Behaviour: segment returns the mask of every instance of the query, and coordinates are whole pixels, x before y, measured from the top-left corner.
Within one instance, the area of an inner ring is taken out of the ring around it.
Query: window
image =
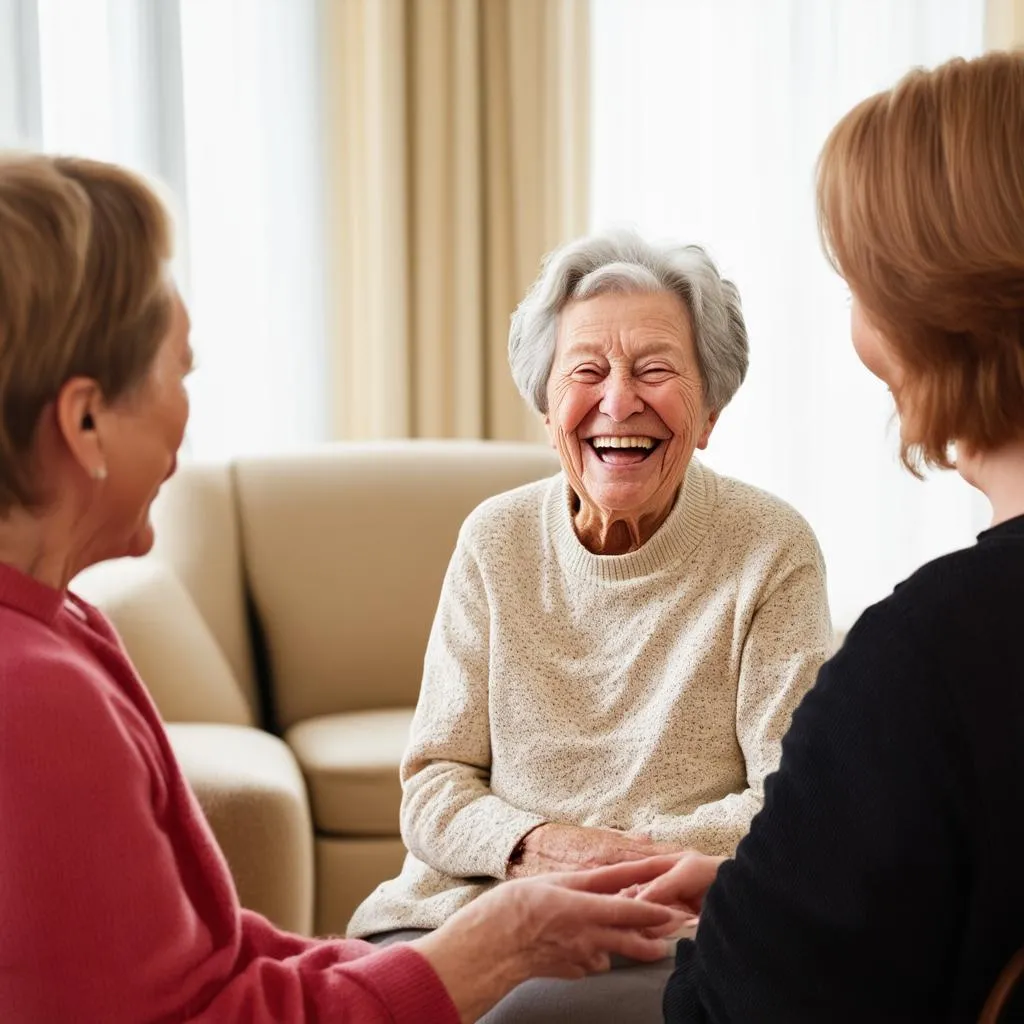
[[[813,177],[815,158],[832,124],[858,100],[894,83],[909,67],[982,52],[985,0],[592,0],[592,227],[630,224],[649,237],[705,244],[741,290],[751,342],[751,374],[714,432],[705,459],[714,469],[771,490],[796,506],[814,526],[826,555],[835,620],[842,627],[928,558],[969,543],[986,522],[987,504],[953,473],[919,484],[897,466],[898,443],[889,395],[859,364],[849,341],[847,293],[821,255],[814,217]]]
[[[178,230],[176,278],[191,311],[199,371],[190,380],[194,409],[186,445],[192,454],[217,458],[285,449],[326,437],[323,208],[320,153],[317,0],[0,0],[0,85],[0,145],[28,146],[119,162],[163,180],[172,199]]]

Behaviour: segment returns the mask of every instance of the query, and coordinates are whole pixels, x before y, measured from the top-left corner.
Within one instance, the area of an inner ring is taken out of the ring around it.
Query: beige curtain
[[[1008,49],[1024,45],[1024,0],[986,0],[986,45],[991,49]]]
[[[512,385],[506,359],[508,319],[550,248],[585,231],[588,142],[588,0],[326,0],[324,48],[327,100],[332,326],[331,372],[335,435],[347,438],[442,436],[532,439],[541,436],[538,423]]]

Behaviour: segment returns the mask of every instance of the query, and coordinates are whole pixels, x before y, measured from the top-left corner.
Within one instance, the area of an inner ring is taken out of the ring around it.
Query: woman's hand
[[[635,890],[636,898],[674,908],[699,918],[705,895],[717,876],[720,866],[728,858],[710,856],[693,851],[688,851],[676,860],[675,864],[659,877]]]
[[[623,890],[648,883],[671,868],[678,858],[665,856],[598,869],[510,882],[499,885],[464,908],[440,928],[411,944],[428,960],[447,989],[464,1022],[475,1021],[521,981],[539,976],[573,979],[608,969],[612,954],[643,961],[655,961],[671,954],[665,937],[678,931],[683,915],[669,906],[615,895]]]
[[[668,844],[658,843],[644,837],[632,835],[610,829],[577,826],[557,823],[545,823],[525,835],[521,845],[521,855],[509,864],[508,877],[512,879],[556,872],[587,869],[682,852]]]

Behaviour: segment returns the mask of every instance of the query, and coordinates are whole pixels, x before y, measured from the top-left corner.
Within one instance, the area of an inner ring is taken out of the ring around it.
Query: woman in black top
[[[853,292],[853,343],[864,364],[891,387],[900,417],[903,462],[914,472],[922,465],[954,468],[990,499],[994,520],[975,546],[931,562],[862,616],[794,716],[778,772],[767,782],[765,805],[731,862],[690,854],[644,896],[701,910],[697,940],[681,943],[664,1002],[666,1020],[721,1024],[975,1021],[1001,968],[1024,942],[1024,55],[996,53],[909,74],[895,88],[862,102],[835,127],[824,148],[818,170],[819,220],[827,252]]]

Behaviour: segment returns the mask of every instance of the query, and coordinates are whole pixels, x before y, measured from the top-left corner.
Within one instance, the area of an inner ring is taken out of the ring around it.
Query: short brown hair
[[[826,251],[872,322],[888,341],[906,376],[900,402],[904,412],[902,459],[917,474],[921,464],[950,468],[949,446],[955,442],[988,451],[1024,434],[1024,54],[997,52],[972,60],[955,59],[931,71],[913,70],[893,88],[861,102],[834,127],[819,158],[817,185],[819,226]]]
[[[41,414],[67,381],[79,375],[96,380],[108,402],[117,400],[146,376],[171,320],[171,295],[165,270],[171,253],[171,227],[167,212],[155,193],[140,178],[119,167],[89,160],[26,154],[0,154],[0,515],[19,505],[30,507],[42,499],[31,479],[30,454]]]

